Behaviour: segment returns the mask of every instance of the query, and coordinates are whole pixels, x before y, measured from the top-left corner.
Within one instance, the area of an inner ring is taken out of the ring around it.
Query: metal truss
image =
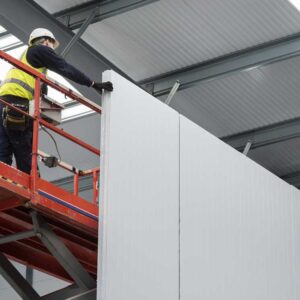
[[[0,238],[0,244],[2,244],[28,238],[35,236],[39,238],[49,251],[56,259],[73,280],[74,283],[67,287],[44,296],[40,296],[31,285],[18,271],[8,259],[0,251],[0,273],[8,282],[23,300],[39,300],[37,299],[50,300],[77,299],[92,300],[96,299],[96,280],[89,274],[65,245],[56,235],[41,215],[40,215],[35,211],[31,211],[31,215],[33,224],[33,229],[26,232],[5,236]]]

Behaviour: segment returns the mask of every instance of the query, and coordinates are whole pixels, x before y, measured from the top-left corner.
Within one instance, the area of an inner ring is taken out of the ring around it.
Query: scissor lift
[[[67,133],[59,128],[42,119],[40,107],[40,86],[42,82],[61,92],[67,96],[87,106],[96,112],[101,114],[101,107],[71,90],[55,82],[14,58],[4,52],[0,51],[0,57],[16,67],[35,77],[34,114],[30,115],[16,108],[0,99],[2,103],[24,114],[33,120],[32,170],[30,176],[12,167],[0,162],[0,273],[23,299],[33,300],[38,299],[56,300],[65,299],[96,299],[97,253],[98,219],[98,208],[97,204],[99,168],[85,171],[81,171],[75,168],[69,168],[67,164],[60,162],[60,166],[74,173],[74,192],[71,193],[39,177],[37,165],[38,155],[46,156],[38,148],[38,142],[39,126],[42,125],[88,150],[96,155],[100,156],[100,150]],[[15,268],[9,259],[14,260],[34,269],[50,274],[56,277],[70,282],[70,286],[41,297],[31,285]],[[80,176],[93,175],[93,182],[94,190],[92,203],[78,196],[78,181]]]

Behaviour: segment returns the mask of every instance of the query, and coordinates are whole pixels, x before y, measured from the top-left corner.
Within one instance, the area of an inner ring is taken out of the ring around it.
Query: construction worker
[[[51,31],[43,28],[36,28],[30,35],[28,44],[29,46],[22,55],[20,60],[33,68],[38,72],[45,73],[47,69],[51,70],[79,84],[91,87],[101,93],[103,90],[112,91],[113,87],[111,82],[107,82],[101,83],[93,81],[80,71],[68,63],[60,56],[56,54],[54,50],[58,47],[59,43]],[[18,169],[26,173],[30,174],[31,170],[31,165],[33,126],[33,122],[17,112],[0,103],[0,161],[10,165],[12,164],[12,157],[15,156],[16,164]],[[18,108],[28,112],[29,108],[29,101],[33,99],[35,80],[32,76],[16,68],[11,68],[6,75],[5,79],[2,83],[0,89],[0,98]]]

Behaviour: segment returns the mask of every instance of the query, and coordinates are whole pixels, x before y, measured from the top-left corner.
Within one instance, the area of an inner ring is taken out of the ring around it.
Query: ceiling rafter
[[[168,94],[176,81],[180,82],[179,90],[181,90],[192,87],[200,83],[221,78],[232,74],[239,71],[244,71],[287,59],[296,56],[300,55],[300,33],[298,33],[287,37],[249,48],[204,62],[190,66],[174,71],[140,81],[139,84],[143,86],[148,90],[151,90],[153,95],[157,97]]]
[[[276,143],[282,142],[299,137],[300,137],[300,117],[287,120],[274,124],[255,129],[250,130],[229,136],[221,137],[222,140],[233,147],[238,151],[242,151],[249,140],[252,143],[251,148],[252,150],[260,147],[264,147]]]
[[[111,1],[91,1],[57,12],[52,15],[70,29],[73,30],[80,28],[89,15],[93,10],[98,10],[91,24],[104,20],[104,19],[112,17],[141,7],[153,3],[159,0],[115,0]]]

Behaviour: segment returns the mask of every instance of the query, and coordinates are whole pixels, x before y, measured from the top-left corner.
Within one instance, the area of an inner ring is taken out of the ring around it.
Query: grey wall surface
[[[145,92],[113,72],[105,72],[103,81],[111,80],[114,85],[114,91],[105,95],[103,99],[104,113],[102,117],[101,145],[102,153],[100,185],[99,259],[98,276],[98,299],[105,300],[130,300],[138,299],[149,300],[158,299],[171,300],[178,299],[179,262],[179,208],[179,115]]]
[[[48,130],[55,139],[57,143],[60,154],[63,161],[79,169],[84,170],[99,166],[99,157],[78,145],[57,134],[50,130]],[[68,133],[97,148],[99,148],[100,140],[100,116],[96,114],[95,114],[64,123],[59,127],[62,128]],[[56,180],[60,178],[64,178],[72,175],[73,174],[59,167],[53,168],[44,167],[43,163],[39,162],[40,169],[42,178],[49,181]],[[47,153],[58,157],[58,156],[53,140],[42,130],[40,130],[39,141],[39,149]]]
[[[300,192],[283,181],[159,101],[113,72],[105,72],[103,80],[111,80],[114,85],[114,92],[104,95],[104,113],[102,117],[101,140],[102,155],[101,160],[100,210],[98,300],[128,299],[235,300],[300,300],[300,201]]]

